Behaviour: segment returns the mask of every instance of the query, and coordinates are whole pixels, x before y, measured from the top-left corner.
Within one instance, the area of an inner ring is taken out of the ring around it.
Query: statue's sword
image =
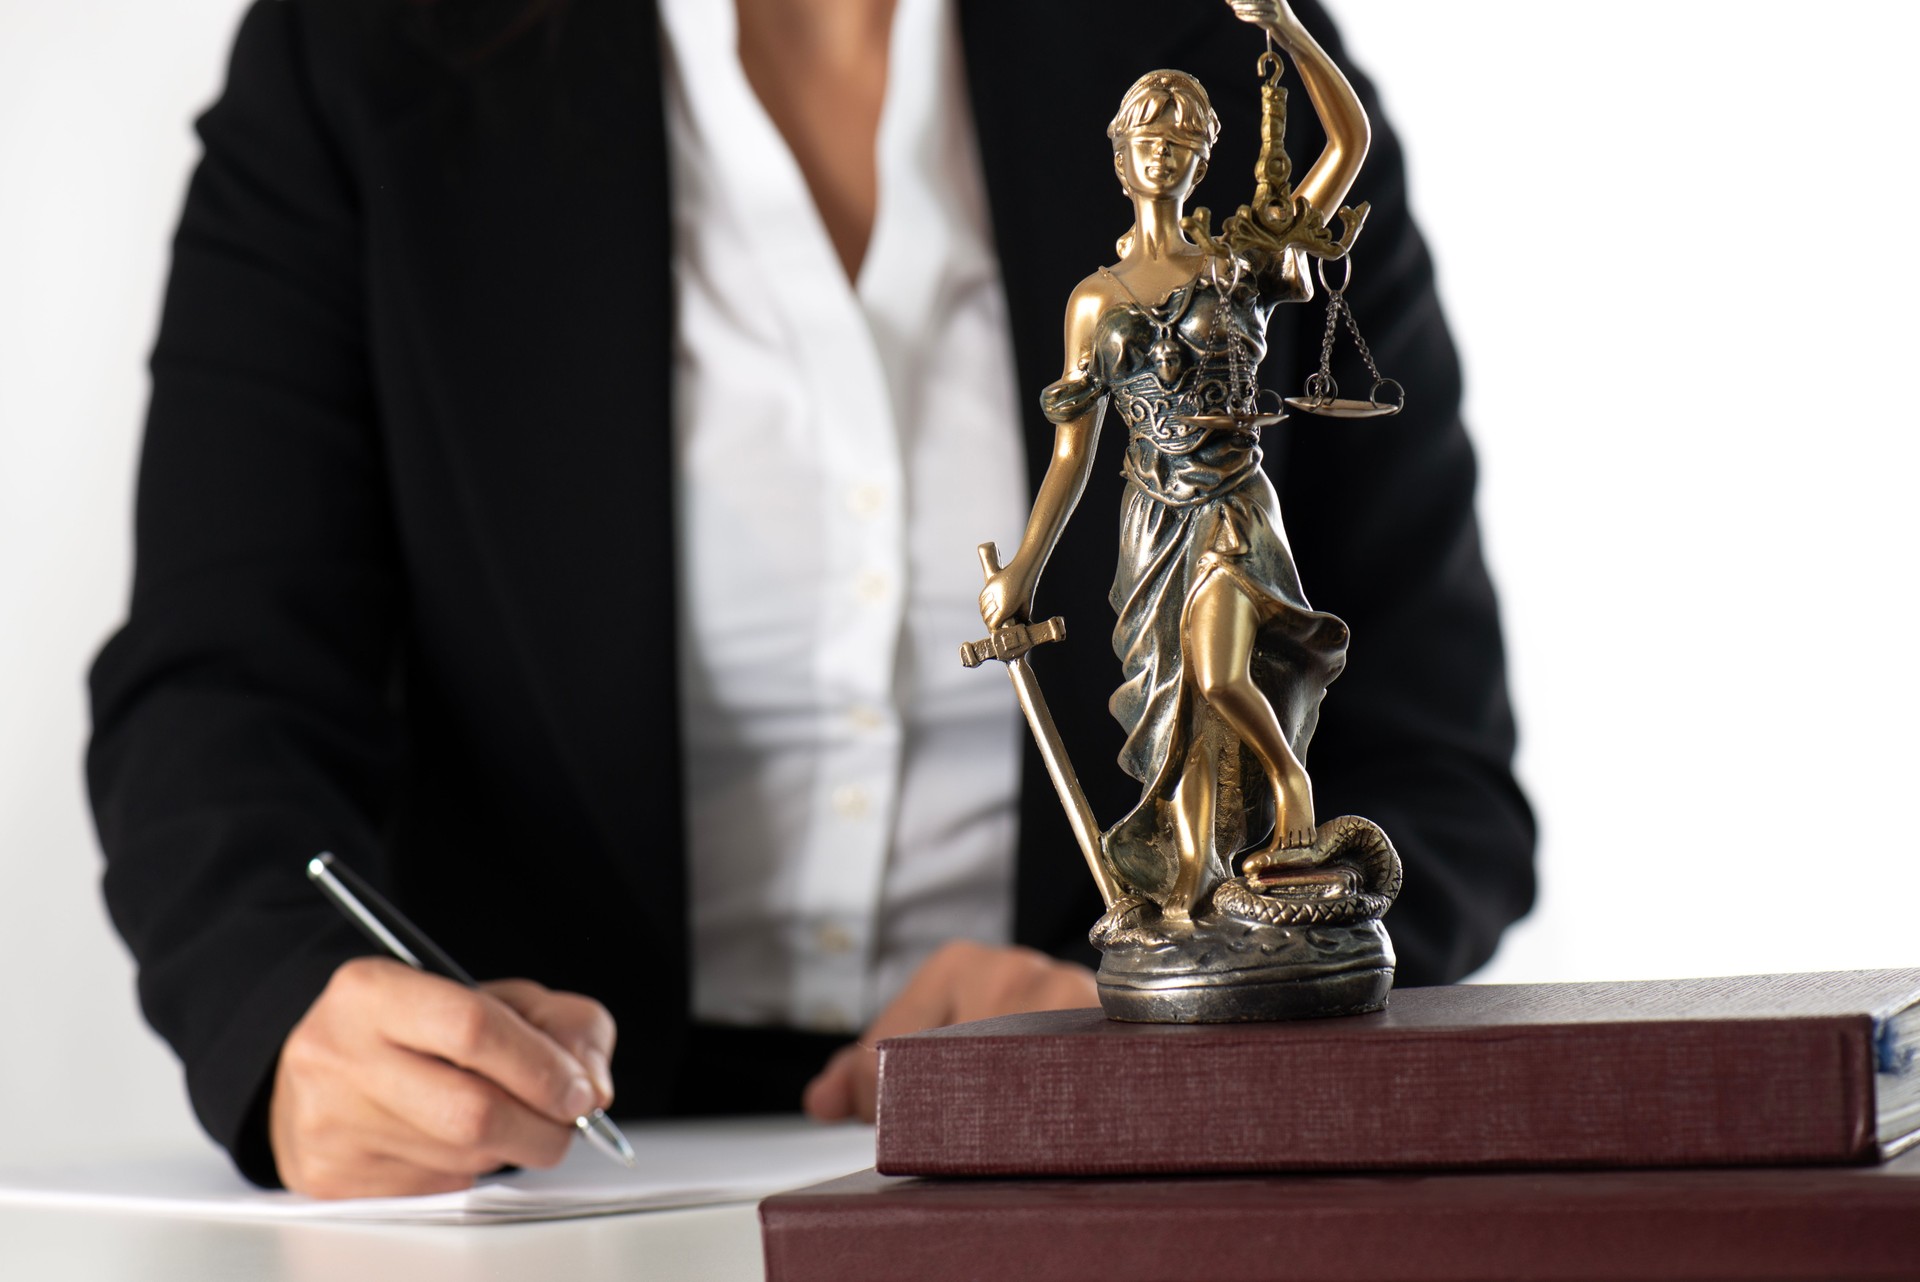
[[[1056,617],[1040,624],[1010,623],[997,628],[986,640],[960,645],[962,664],[971,669],[992,658],[1004,663],[1047,770],[1059,796],[1076,839],[1106,905],[1111,907],[1121,893],[1102,856],[1100,830],[1078,781],[1026,655],[1038,644],[1064,639],[1064,619]],[[990,542],[979,545],[978,552],[984,574],[989,577],[999,571],[996,545]]]

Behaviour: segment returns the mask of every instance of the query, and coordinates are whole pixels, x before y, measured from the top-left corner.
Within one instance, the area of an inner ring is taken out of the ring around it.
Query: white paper
[[[216,1151],[162,1160],[0,1169],[0,1204],[39,1205],[231,1219],[280,1219],[402,1224],[504,1223],[757,1201],[764,1196],[861,1170],[874,1163],[874,1128],[857,1125],[821,1126],[799,1118],[780,1117],[621,1124],[636,1153],[636,1169],[627,1170],[581,1140],[559,1168],[489,1177],[466,1192],[412,1197],[318,1201],[294,1194],[252,1189]]]

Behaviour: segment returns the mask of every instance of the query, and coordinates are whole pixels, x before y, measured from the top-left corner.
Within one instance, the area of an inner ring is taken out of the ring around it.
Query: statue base
[[[1296,1019],[1363,1013],[1384,1008],[1393,978],[1394,956],[1389,938],[1377,919],[1346,926],[1284,927],[1209,914],[1186,923],[1155,923],[1153,929],[1128,931],[1139,939],[1108,946],[1098,972],[1099,999],[1107,1017],[1130,1023],[1215,1023]]]
[[[1137,894],[1118,901],[1089,933],[1103,955],[1097,978],[1102,1009],[1111,1020],[1148,1023],[1216,1023],[1300,1019],[1363,1013],[1383,1008],[1392,984],[1395,958],[1390,940],[1379,919],[1400,889],[1400,862],[1385,834],[1368,820],[1345,816],[1320,827],[1315,845],[1297,854],[1295,867],[1261,869],[1219,884],[1190,918],[1167,917],[1155,902]]]

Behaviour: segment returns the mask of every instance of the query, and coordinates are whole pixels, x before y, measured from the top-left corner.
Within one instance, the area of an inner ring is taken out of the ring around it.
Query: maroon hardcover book
[[[1920,1152],[1880,1166],[1613,1171],[1054,1180],[931,1180],[882,1177],[871,1171],[769,1199],[761,1207],[768,1282],[1528,1282],[1702,1282],[1707,1280],[1852,1282],[1920,1277]]]
[[[1002,1017],[886,1041],[880,1047],[878,1170],[891,1175],[1105,1175],[1460,1168],[1633,1167],[1867,1162],[1897,1153],[1920,1136],[1920,969],[1628,983],[1444,987],[1395,991],[1384,1012],[1334,1019],[1239,1025],[1145,1025],[1110,1022],[1093,1010]]]

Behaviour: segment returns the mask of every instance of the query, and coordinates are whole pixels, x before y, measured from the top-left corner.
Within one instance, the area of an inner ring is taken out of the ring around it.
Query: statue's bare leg
[[[1204,580],[1187,605],[1183,637],[1184,649],[1195,689],[1263,763],[1277,799],[1276,829],[1271,844],[1247,859],[1248,871],[1315,861],[1305,848],[1312,846],[1316,830],[1311,785],[1305,770],[1293,752],[1272,705],[1251,678],[1249,667],[1259,624],[1256,604],[1230,576],[1215,573]]]
[[[1217,761],[1205,744],[1192,743],[1172,799],[1178,866],[1173,885],[1161,905],[1164,918],[1177,921],[1189,919],[1199,896],[1212,853],[1217,783]]]

